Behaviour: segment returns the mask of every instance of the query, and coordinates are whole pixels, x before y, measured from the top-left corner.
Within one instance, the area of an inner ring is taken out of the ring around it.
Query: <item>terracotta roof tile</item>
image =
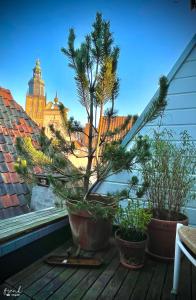
[[[0,87],[0,219],[2,219],[29,212],[29,210],[26,197],[29,193],[29,189],[27,185],[20,179],[19,175],[15,172],[14,167],[14,162],[17,156],[15,147],[15,143],[16,137],[20,136],[24,137],[28,135],[32,137],[34,141],[34,144],[37,144],[37,136],[39,133],[39,129],[35,122],[31,120],[20,105],[14,101],[10,91],[6,89]]]
[[[127,117],[123,116],[117,116],[113,118],[112,118],[110,123],[109,130],[113,132],[115,129],[121,126],[122,126],[125,121]],[[111,138],[108,138],[108,140],[118,140],[124,137],[128,131],[129,131],[132,126],[132,121],[131,119],[126,128],[126,129],[117,134]],[[106,117],[102,117],[102,123],[101,134],[102,136],[107,132],[108,128],[108,119]]]

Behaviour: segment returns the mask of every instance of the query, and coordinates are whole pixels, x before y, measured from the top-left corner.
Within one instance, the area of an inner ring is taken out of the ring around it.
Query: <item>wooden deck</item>
[[[19,297],[5,297],[5,299],[33,299],[39,300],[50,299],[54,300],[67,299],[75,300],[80,299],[87,299],[91,300],[96,299],[115,299],[122,300],[131,299],[142,300],[175,299],[170,294],[172,284],[173,268],[173,264],[168,264],[154,261],[149,258],[146,259],[146,263],[143,269],[136,271],[126,269],[119,264],[119,258],[117,250],[112,241],[110,248],[105,251],[97,253],[97,257],[102,257],[104,260],[104,265],[96,269],[88,268],[83,268],[55,266],[51,266],[45,263],[43,257],[25,269],[14,275],[5,281],[0,287],[0,299],[4,299],[2,296],[5,288],[18,290],[21,286],[22,292]],[[188,261],[184,258],[182,265],[179,294],[177,298],[183,300],[196,300],[196,269],[192,267]],[[63,255],[68,247],[69,243],[63,245],[48,255],[55,254]]]

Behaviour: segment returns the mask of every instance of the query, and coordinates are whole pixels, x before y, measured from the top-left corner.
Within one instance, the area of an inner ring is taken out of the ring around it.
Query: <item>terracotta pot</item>
[[[74,244],[81,247],[81,249],[92,251],[97,251],[105,248],[109,245],[109,240],[112,234],[112,220],[110,219],[95,218],[88,212],[84,210],[78,211],[73,211],[73,204],[68,203],[68,213],[70,225],[72,233],[72,236]]]
[[[120,260],[121,264],[127,268],[132,269],[138,269],[142,268],[144,264],[145,254],[145,249],[147,241],[147,235],[145,240],[137,242],[133,242],[124,240],[118,235],[118,229],[115,234],[115,237],[116,241],[120,254]]]
[[[148,233],[149,237],[147,247],[147,253],[156,258],[158,258],[164,260],[174,260],[175,246],[176,226],[178,222],[184,225],[188,225],[188,220],[186,216],[185,215],[181,215],[179,221],[170,221],[153,218],[149,224],[148,229]]]

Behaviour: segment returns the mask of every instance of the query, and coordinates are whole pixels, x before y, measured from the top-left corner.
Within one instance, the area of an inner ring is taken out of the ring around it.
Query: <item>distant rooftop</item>
[[[36,135],[38,134],[39,130],[38,126],[28,116],[23,109],[13,98],[10,91],[7,89],[0,87],[0,219],[3,219],[29,212],[29,209],[27,203],[27,197],[29,194],[29,188],[14,170],[14,163],[17,156],[16,151],[15,145],[15,141],[16,137],[20,137],[31,136],[35,140],[37,139]]]

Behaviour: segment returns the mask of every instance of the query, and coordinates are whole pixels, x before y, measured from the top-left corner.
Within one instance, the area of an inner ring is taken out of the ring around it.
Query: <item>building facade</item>
[[[51,133],[49,127],[50,124],[53,124],[56,129],[63,131],[62,124],[62,119],[58,104],[60,104],[56,93],[54,100],[47,103],[45,92],[45,84],[42,78],[42,74],[41,69],[40,62],[38,59],[34,68],[33,69],[33,76],[28,83],[29,88],[26,97],[26,104],[25,109],[27,113],[31,118],[31,119],[35,121],[39,127],[44,127],[47,136],[51,138]],[[66,115],[69,109],[65,108]]]

